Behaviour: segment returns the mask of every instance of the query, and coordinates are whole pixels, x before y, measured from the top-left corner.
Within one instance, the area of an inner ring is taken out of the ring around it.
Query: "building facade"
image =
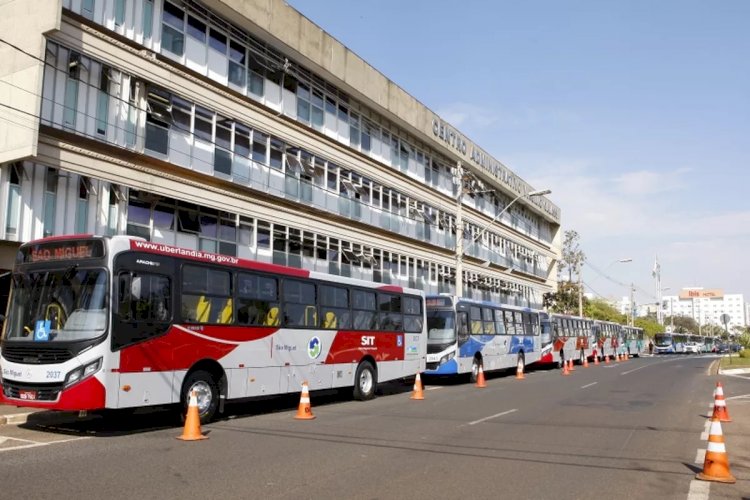
[[[422,289],[429,293],[454,293],[458,279],[466,296],[540,307],[543,293],[554,290],[561,238],[559,208],[484,150],[281,0],[11,0],[0,5],[0,52],[4,68],[0,76],[0,229],[0,306],[3,310],[16,248],[23,242],[47,236],[76,233],[137,235],[152,241]]]
[[[693,288],[683,288],[679,295],[663,296],[662,310],[665,317],[672,316],[676,317],[683,316],[692,318],[700,325],[713,325],[723,327],[722,314],[728,314],[730,318],[727,326],[730,331],[734,326],[741,327],[747,326],[746,308],[743,294],[725,294],[723,290],[717,289]]]

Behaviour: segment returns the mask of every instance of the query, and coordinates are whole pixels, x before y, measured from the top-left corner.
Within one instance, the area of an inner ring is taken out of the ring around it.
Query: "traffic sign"
[[[725,313],[723,313],[720,317],[720,318],[722,322],[725,326],[731,321],[731,317],[729,314]]]

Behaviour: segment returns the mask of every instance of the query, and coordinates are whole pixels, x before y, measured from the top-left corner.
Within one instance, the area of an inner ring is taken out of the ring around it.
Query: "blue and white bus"
[[[641,328],[633,326],[622,326],[622,334],[623,338],[622,347],[623,353],[627,353],[630,356],[640,356],[640,352],[643,350],[644,344],[644,330]]]
[[[541,337],[540,310],[444,295],[426,297],[428,339],[427,344],[427,368],[424,375],[447,375],[470,374],[471,381],[476,381],[480,365],[485,372],[515,367],[522,370],[527,366],[540,360],[541,354]]]
[[[685,353],[685,344],[688,339],[688,335],[679,333],[659,333],[654,335],[654,341],[655,353],[659,354],[662,353]]]

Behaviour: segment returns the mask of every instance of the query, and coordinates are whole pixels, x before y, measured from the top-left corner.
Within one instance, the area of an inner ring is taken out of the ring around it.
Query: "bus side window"
[[[461,344],[467,341],[469,337],[468,317],[466,312],[459,312],[457,315],[457,333],[459,344]]]
[[[279,307],[271,307],[268,311],[264,322],[266,326],[279,326],[280,321],[279,314]]]

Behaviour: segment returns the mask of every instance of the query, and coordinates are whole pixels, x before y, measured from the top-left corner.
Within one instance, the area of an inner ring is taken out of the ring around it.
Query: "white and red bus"
[[[202,421],[210,420],[227,400],[300,392],[302,381],[307,381],[311,390],[353,386],[354,398],[365,400],[374,397],[377,383],[412,376],[425,369],[426,347],[424,295],[419,291],[149,242],[137,237],[76,235],[37,240],[21,245],[13,271],[11,293],[1,344],[2,403],[62,410],[86,410],[178,404],[184,410],[189,393],[196,390]]]
[[[539,363],[544,364],[554,363],[559,366],[569,360],[583,364],[584,359],[593,359],[598,353],[593,319],[576,316],[553,313],[542,313],[543,330],[546,334],[544,340],[543,356]]]

